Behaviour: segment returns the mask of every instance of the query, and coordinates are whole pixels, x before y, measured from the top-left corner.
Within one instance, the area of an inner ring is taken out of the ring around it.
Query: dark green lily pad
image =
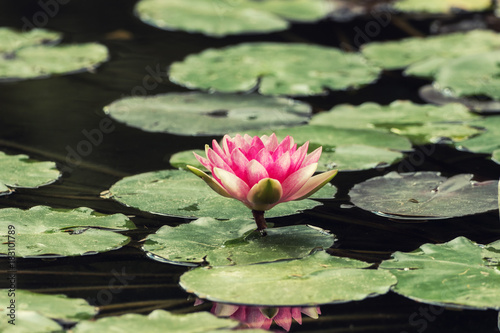
[[[174,333],[200,333],[218,330],[235,328],[239,324],[236,320],[218,318],[207,312],[200,312],[185,314],[173,314],[167,311],[161,310],[155,310],[146,316],[138,314],[127,314],[120,316],[106,317],[91,321],[84,321],[77,324],[71,331],[75,333],[115,332],[132,333],[140,332],[157,333],[165,333],[166,331]]]
[[[421,12],[435,14],[448,14],[458,11],[456,10],[473,12],[480,11],[485,11],[491,8],[493,5],[491,0],[476,0],[472,1],[454,0],[398,0],[393,5],[395,9],[405,12]]]
[[[477,182],[472,180],[473,175],[467,174],[461,174],[448,178],[440,176],[438,172],[420,172],[399,174],[394,171],[384,176],[373,178],[354,186],[349,194],[353,204],[362,209],[387,215],[394,218],[437,219],[456,217],[481,213],[497,209],[497,191],[498,181]]]
[[[154,234],[147,237],[143,250],[168,261],[180,264],[200,264],[206,262],[212,266],[250,264],[288,259],[302,258],[310,254],[315,248],[327,248],[333,245],[334,236],[322,230],[302,225],[298,225],[267,229],[267,236],[262,237],[258,232],[254,232],[256,228],[255,221],[247,219],[233,219],[221,221],[210,218],[201,218],[192,222],[175,227],[163,226]]]
[[[180,279],[181,286],[189,292],[194,293],[201,298],[223,303],[274,306],[311,306],[320,304],[358,300],[378,295],[385,294],[396,281],[395,277],[387,271],[368,269],[361,269],[371,265],[354,259],[333,257],[321,251],[302,259],[261,264],[195,268],[183,274]]]
[[[3,42],[0,46],[0,55],[4,57],[24,47],[45,44],[51,44],[59,42],[62,37],[61,33],[49,31],[44,29],[34,29],[27,32],[23,32],[7,27],[0,27],[0,40]]]
[[[262,42],[260,43],[245,43],[220,49],[207,49],[201,53],[188,56],[183,61],[173,63],[170,68],[169,75],[172,81],[189,88],[225,92],[245,92],[256,88],[260,93],[266,95],[285,95],[304,96],[322,94],[328,89],[335,90],[344,90],[350,88],[357,88],[375,81],[380,73],[380,69],[368,64],[361,55],[343,52],[339,49],[315,45]]]
[[[56,321],[49,318],[39,313],[34,311],[16,310],[16,320],[12,322],[16,325],[8,323],[11,319],[7,317],[0,322],[0,331],[3,333],[31,333],[35,332],[40,333],[56,333],[63,332],[63,328]]]
[[[378,42],[374,42],[363,45],[361,50],[363,55],[372,63],[385,69],[403,69],[407,67],[404,74],[429,78],[433,77],[440,67],[447,64],[449,60],[470,54],[480,54],[500,48],[500,35],[489,30],[473,30],[468,32],[460,32],[428,37],[424,38],[414,37],[403,39],[398,41]]]
[[[32,311],[47,318],[57,319],[70,322],[74,322],[94,317],[97,313],[97,308],[88,304],[83,298],[70,298],[64,295],[51,295],[36,293],[27,290],[15,289],[15,295],[9,296],[9,289],[2,289],[0,295],[0,302],[6,305],[10,304],[12,299],[15,299],[15,303],[16,311]],[[15,320],[16,326],[25,320],[20,314]],[[6,320],[4,309],[4,317],[0,324],[0,329],[7,326],[2,326]]]
[[[13,208],[0,209],[0,227],[4,230],[11,230],[16,233],[4,234],[2,238],[4,242],[15,243],[15,255],[19,257],[50,256],[72,256],[109,251],[121,247],[129,242],[129,238],[110,230],[124,230],[135,229],[134,224],[125,216],[121,214],[106,215],[97,213],[89,208],[65,209],[56,209],[45,206],[36,206],[28,210]],[[9,255],[7,245],[0,252],[4,255]]]
[[[317,171],[325,171],[337,169],[341,171],[353,171],[387,167],[403,159],[404,154],[400,152],[382,148],[365,145],[347,145],[343,146],[339,146],[332,151],[325,149],[322,154],[318,162],[318,167]]]
[[[380,269],[387,269],[397,277],[398,283],[392,288],[395,292],[420,302],[447,306],[480,309],[500,309],[500,272],[497,267],[499,259],[500,243],[496,242],[485,246],[477,244],[464,237],[458,237],[451,241],[441,244],[425,244],[415,251],[407,253],[396,252],[392,255],[393,259],[382,261]]]
[[[228,1],[197,0],[186,1],[180,0],[141,0],[136,6],[135,10],[138,17],[146,23],[161,29],[170,30],[182,30],[190,32],[197,32],[216,37],[221,37],[232,34],[247,33],[264,33],[278,31],[287,29],[290,25],[289,21],[313,22],[323,18],[328,15],[331,6],[326,0],[272,0],[260,1],[250,0]]]
[[[491,154],[500,148],[500,116],[488,116],[470,123],[471,126],[477,126],[486,130],[481,135],[468,139],[464,141],[460,142],[460,147],[473,152],[478,153],[482,153]]]
[[[486,96],[496,100],[500,100],[500,51],[495,51],[486,53],[464,56],[450,61],[439,70],[435,76],[434,87],[441,91],[445,91],[450,95],[458,97],[475,96]]]
[[[31,160],[27,155],[8,155],[0,151],[0,193],[4,192],[8,192],[10,188],[23,187],[31,188],[49,184],[53,182],[59,178],[60,172],[58,171],[54,162],[44,162]]]
[[[163,170],[126,177],[113,185],[110,190],[112,198],[122,203],[151,213],[192,218],[197,217],[212,217],[218,219],[243,218],[252,218],[251,210],[235,199],[223,197],[211,189],[201,179],[189,172],[181,170]],[[281,203],[265,213],[267,217],[273,217],[290,215],[322,205],[316,201],[306,199],[304,200]],[[332,198],[336,189],[331,187]]]
[[[183,135],[222,135],[230,131],[243,131],[255,129],[277,128],[302,124],[308,121],[312,110],[307,104],[287,98],[270,97],[253,94],[249,95],[196,93],[173,93],[144,97],[128,97],[114,102],[103,109],[112,117],[128,125],[152,132],[165,132]]]
[[[451,140],[454,142],[460,142],[483,133],[483,131],[465,124],[455,123],[426,123],[422,125],[408,126],[401,126],[398,128],[391,129],[392,132],[409,138],[414,145],[422,145],[432,143],[438,143],[444,140]]]

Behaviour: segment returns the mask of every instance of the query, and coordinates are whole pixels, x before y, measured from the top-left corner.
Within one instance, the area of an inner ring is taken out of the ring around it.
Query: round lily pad
[[[445,91],[450,95],[459,97],[472,96],[486,96],[496,100],[500,100],[500,51],[495,51],[481,54],[464,56],[450,61],[437,72],[434,83],[434,87],[441,91]]]
[[[110,230],[124,230],[135,229],[134,224],[125,216],[121,214],[106,215],[97,213],[89,208],[65,209],[56,209],[45,206],[36,206],[28,210],[13,208],[0,209],[0,227],[7,231],[2,237],[3,241],[13,245],[6,246],[0,251],[3,255],[23,257],[50,256],[72,256],[109,251],[121,247],[129,242],[129,238]]]
[[[254,94],[248,95],[226,94],[211,94],[194,92],[196,93],[169,93],[160,95],[144,97],[128,97],[114,102],[104,108],[105,112],[115,119],[128,125],[152,132],[165,132],[183,135],[222,135],[230,131],[243,131],[255,129],[277,128],[302,124],[307,122],[311,114],[311,109],[307,104],[287,98],[270,97]]]
[[[289,21],[314,22],[328,15],[331,6],[326,0],[274,0],[258,1],[250,0],[228,1],[194,0],[188,2],[181,0],[140,0],[136,6],[135,10],[138,17],[147,24],[166,30],[182,30],[190,32],[197,32],[216,37],[221,37],[232,34],[245,33],[262,33],[278,31],[287,29],[290,25]]]
[[[491,0],[476,0],[472,1],[456,0],[398,0],[393,5],[395,9],[405,12],[420,12],[434,14],[447,14],[459,11],[467,11],[471,12],[480,11],[485,11],[491,8],[492,4]]]
[[[248,91],[256,88],[263,95],[288,95],[305,96],[325,93],[326,89],[341,90],[360,87],[376,80],[380,72],[380,68],[367,64],[362,55],[343,52],[339,49],[315,45],[262,42],[260,43],[245,43],[220,49],[208,49],[199,54],[190,55],[180,62],[176,62],[171,65],[169,72],[170,79],[174,82],[190,88],[224,92],[239,92]]]
[[[126,177],[114,184],[109,190],[112,198],[126,205],[134,207],[144,211],[157,214],[192,218],[197,217],[212,217],[218,219],[243,218],[252,218],[251,210],[235,199],[223,197],[214,191],[196,176],[189,172],[182,170],[162,170]],[[313,200],[306,199],[298,201],[291,201],[279,204],[266,212],[266,218],[273,217],[291,215],[307,209],[311,209],[322,204]],[[332,198],[336,188],[331,188]]]
[[[461,307],[479,309],[500,309],[500,272],[497,267],[499,258],[500,243],[498,242],[483,246],[475,243],[464,237],[458,237],[451,241],[441,244],[425,244],[415,251],[407,253],[395,252],[390,260],[383,261],[379,269],[388,270],[396,276],[398,283],[392,288],[395,292],[420,302],[442,305],[449,307]]]
[[[400,174],[392,172],[387,175],[370,179],[353,187],[349,194],[353,204],[362,209],[387,215],[394,218],[437,219],[456,217],[481,213],[497,209],[497,181],[478,182],[471,180],[474,175],[466,174],[461,174],[448,178],[440,176],[438,172],[421,172]]]
[[[255,221],[247,219],[233,219],[221,221],[210,218],[201,218],[192,222],[175,227],[163,226],[154,234],[147,237],[143,250],[168,261],[181,264],[200,264],[206,262],[211,266],[251,264],[255,263],[300,258],[307,256],[316,248],[327,248],[333,245],[334,236],[322,230],[303,225],[298,225],[267,229],[267,236],[263,237],[256,231]]]
[[[371,264],[352,259],[333,257],[321,251],[302,259],[259,264],[210,267],[202,267],[193,269],[183,274],[180,279],[181,286],[189,292],[195,293],[198,297],[221,303],[242,304],[268,306],[311,306],[320,304],[358,300],[378,295],[385,294],[396,281],[395,277],[387,271],[368,269],[363,269]]]
[[[54,162],[47,162],[35,161],[31,159],[26,155],[8,155],[0,151],[0,192],[8,192],[9,188],[24,187],[32,188],[33,187],[37,187],[51,183],[58,179],[61,173],[58,171]]]
[[[112,332],[134,333],[142,331],[152,333],[163,333],[167,331],[174,333],[202,333],[212,331],[235,328],[239,324],[236,320],[218,318],[207,312],[200,312],[185,314],[173,314],[167,311],[161,310],[155,310],[148,315],[132,314],[127,314],[120,316],[107,317],[89,321],[83,321],[77,324],[71,331],[77,333]]]
[[[363,45],[361,49],[363,55],[372,63],[385,69],[404,69],[406,66],[405,74],[422,77],[431,78],[442,66],[447,64],[449,60],[470,54],[480,54],[500,48],[500,34],[494,32],[490,30],[473,30],[466,32],[462,32],[431,36],[424,38],[416,37],[406,38],[398,41],[374,42]]]
[[[7,27],[0,27],[0,40],[2,40],[2,44],[0,46],[0,55],[5,57],[22,48],[30,46],[45,44],[45,45],[59,42],[62,37],[61,33],[50,31],[43,29],[33,29],[27,32],[23,32]]]
[[[376,168],[382,168],[387,167],[403,159],[404,155],[403,153],[383,148],[375,147],[367,145],[342,145],[344,146],[339,146],[332,150],[326,149],[323,151],[318,163],[318,167],[317,171],[325,171],[337,169],[341,172],[350,171],[366,170]]]

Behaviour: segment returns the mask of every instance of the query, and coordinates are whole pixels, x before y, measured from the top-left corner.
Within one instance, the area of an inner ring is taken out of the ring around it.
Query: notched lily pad
[[[130,238],[112,231],[135,229],[135,225],[125,216],[121,214],[106,215],[97,213],[89,208],[65,209],[56,209],[45,206],[36,206],[28,210],[13,208],[0,209],[0,227],[4,230],[9,230],[13,232],[2,236],[3,241],[15,244],[15,256],[26,257],[74,256],[109,251],[123,246],[129,242]],[[4,255],[11,256],[10,250],[6,245],[0,253]]]
[[[498,182],[494,181],[479,182],[472,180],[473,174],[461,174],[448,178],[440,176],[438,172],[420,172],[399,174],[394,171],[384,176],[373,178],[354,186],[349,194],[353,204],[360,208],[394,218],[409,219],[441,219],[476,214],[494,210],[498,207],[496,198]]]
[[[218,318],[207,312],[200,312],[185,314],[173,314],[167,311],[161,310],[155,310],[148,315],[130,314],[102,318],[91,321],[84,321],[77,324],[71,331],[75,333],[109,332],[113,331],[127,333],[135,333],[140,331],[154,333],[163,333],[167,331],[174,333],[200,333],[212,331],[224,332],[224,329],[229,329],[237,327],[239,322],[229,319]]]
[[[397,277],[398,283],[392,288],[395,292],[420,302],[454,307],[480,309],[500,309],[500,272],[497,267],[499,258],[500,246],[499,241],[488,245],[479,245],[464,237],[458,237],[451,241],[441,244],[425,244],[415,251],[407,253],[396,252],[391,256],[394,258],[382,262],[379,269],[388,270]],[[492,254],[497,258],[491,258]]]
[[[9,192],[11,188],[22,187],[30,188],[37,187],[49,184],[53,182],[59,178],[60,172],[58,171],[54,162],[45,162],[32,160],[26,155],[8,155],[0,151],[0,194],[3,192]]]
[[[339,49],[307,44],[298,44],[262,42],[260,43],[245,43],[220,49],[207,49],[201,53],[188,56],[183,61],[173,63],[170,68],[169,73],[171,81],[189,88],[225,92],[242,92],[257,89],[262,95],[281,95],[304,96],[322,94],[329,90],[344,90],[350,88],[356,88],[371,83],[377,79],[380,72],[380,68],[367,64],[362,55],[343,52]]]
[[[311,114],[311,108],[307,104],[287,98],[269,97],[253,94],[248,95],[226,94],[212,94],[193,92],[195,93],[169,93],[160,95],[144,97],[128,97],[114,102],[104,108],[105,112],[115,119],[142,130],[153,132],[165,132],[183,135],[222,135],[230,131],[244,131],[255,129],[277,128],[302,124],[307,122]]]
[[[188,2],[181,0],[141,0],[136,6],[135,10],[138,17],[146,23],[161,29],[170,30],[182,30],[190,32],[197,32],[216,37],[222,37],[228,35],[242,33],[261,33],[278,31],[287,29],[290,25],[289,21],[314,22],[328,15],[331,4],[325,0],[270,0],[262,1],[248,0],[230,1],[192,0]]]
[[[333,257],[321,251],[302,259],[250,265],[244,265],[209,267],[196,268],[183,274],[180,279],[181,286],[189,292],[195,293],[198,297],[221,303],[241,304],[271,306],[311,306],[320,304],[353,301],[384,294],[396,283],[396,278],[387,271],[366,269],[370,264],[353,259]]]
[[[183,170],[162,170],[126,177],[114,184],[110,189],[110,193],[113,199],[122,203],[151,213],[192,218],[197,217],[210,217],[218,219],[243,218],[252,218],[251,210],[235,199],[223,197],[211,189],[200,179],[191,173]],[[322,204],[313,200],[305,199],[305,200],[285,202],[278,205],[266,212],[266,218],[273,217],[291,215],[307,209],[311,209]],[[331,187],[332,198],[336,188]]]
[[[305,257],[314,250],[327,248],[333,245],[334,235],[320,229],[299,225],[267,229],[267,236],[263,237],[256,231],[255,221],[247,219],[234,219],[221,221],[210,218],[201,218],[187,224],[183,224],[176,227],[163,226],[154,234],[147,237],[143,250],[174,263],[183,264],[200,264],[206,262],[212,266],[252,264],[262,262],[268,262],[286,259],[293,259]]]

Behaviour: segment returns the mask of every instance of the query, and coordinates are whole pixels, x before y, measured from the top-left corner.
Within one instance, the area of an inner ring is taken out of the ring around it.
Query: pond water
[[[165,73],[170,63],[209,47],[217,47],[249,41],[305,41],[337,47],[342,40],[355,38],[355,27],[364,27],[367,21],[361,19],[343,23],[323,22],[316,24],[298,24],[281,33],[215,38],[181,32],[160,31],[142,23],[131,13],[135,0],[87,1],[71,0],[60,6],[58,13],[48,19],[44,27],[63,32],[65,42],[99,41],[109,48],[112,57],[95,72],[0,84],[0,150],[10,153],[23,153],[40,160],[56,161],[64,174],[56,183],[36,189],[19,189],[11,195],[0,197],[0,208],[12,207],[27,208],[37,205],[66,208],[89,207],[103,213],[123,213],[131,216],[138,229],[125,233],[133,238],[130,244],[118,250],[96,255],[50,259],[18,259],[18,288],[48,293],[62,293],[72,297],[82,297],[100,308],[99,317],[127,313],[148,313],[154,309],[164,309],[179,313],[184,313],[210,309],[209,302],[194,308],[194,298],[177,285],[179,276],[189,268],[160,263],[147,258],[140,248],[142,239],[165,224],[173,226],[184,223],[184,219],[148,214],[99,197],[100,193],[125,176],[169,168],[169,157],[176,152],[203,147],[211,138],[149,133],[113,121],[111,130],[91,145],[85,156],[75,157],[74,153],[84,141],[89,141],[85,134],[99,129],[103,119],[107,118],[103,111],[104,106],[123,96],[188,90],[167,81]],[[331,253],[376,263],[388,258],[395,251],[411,251],[426,243],[442,243],[461,235],[482,244],[500,239],[498,212],[445,220],[425,221],[418,223],[395,221],[354,208],[346,209],[344,205],[349,204],[348,190],[364,180],[399,168],[396,164],[391,168],[361,172],[341,172],[332,182],[339,189],[335,199],[324,201],[324,205],[294,216],[274,219],[276,225],[310,224],[332,231],[339,239]],[[361,301],[321,306],[322,314],[318,320],[306,319],[302,326],[293,325],[292,332],[497,332],[498,312],[434,308],[392,293]],[[398,99],[408,99],[421,104],[417,89],[428,81],[403,77],[400,72],[389,72],[376,83],[356,91],[332,92],[325,96],[300,98],[312,105],[315,111],[326,110],[340,103],[359,104],[368,101],[386,104]],[[500,174],[500,166],[480,156],[456,151],[446,147],[432,146],[433,153],[418,163],[412,163],[415,170],[440,171],[446,176],[462,173],[473,173],[483,179],[496,179]],[[35,1],[4,2],[0,3],[0,26],[23,27],[23,18],[31,18],[40,10]],[[407,33],[390,24],[374,40],[404,38]],[[413,22],[418,29],[428,32],[432,19]],[[154,83],[145,88],[144,79],[152,71],[158,75]],[[415,161],[411,154],[406,160]],[[7,271],[0,267],[1,275]]]

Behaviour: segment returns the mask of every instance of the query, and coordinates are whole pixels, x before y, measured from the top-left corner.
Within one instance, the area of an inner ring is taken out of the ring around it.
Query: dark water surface
[[[355,26],[364,26],[366,20],[339,24],[331,22],[295,26],[287,32],[253,36],[242,36],[217,39],[195,34],[161,31],[145,25],[132,15],[133,0],[72,0],[60,5],[57,14],[47,20],[43,27],[63,32],[65,42],[99,41],[109,48],[112,58],[94,72],[44,79],[0,84],[0,150],[12,153],[25,153],[36,159],[57,161],[60,170],[65,170],[62,178],[54,184],[36,189],[20,189],[11,195],[0,197],[0,208],[13,207],[27,208],[37,205],[68,208],[86,206],[101,212],[133,214],[138,230],[127,233],[133,240],[131,244],[119,250],[97,255],[44,260],[38,259],[18,259],[18,288],[85,298],[100,308],[102,316],[134,312],[147,313],[154,309],[161,308],[180,313],[210,309],[210,303],[194,308],[192,299],[177,284],[179,276],[188,268],[163,264],[148,259],[140,249],[139,241],[162,225],[184,223],[183,219],[153,216],[98,197],[101,193],[124,176],[168,168],[169,155],[178,151],[203,147],[210,139],[206,137],[188,137],[148,133],[112,121],[112,128],[88,154],[78,159],[71,155],[86,138],[83,132],[97,129],[106,117],[101,108],[124,95],[153,94],[186,90],[167,81],[165,72],[171,62],[209,47],[218,47],[246,41],[306,41],[338,47],[342,33],[352,40]],[[341,173],[332,182],[340,188],[336,198],[325,202],[323,206],[293,217],[274,219],[276,224],[308,223],[330,230],[340,238],[333,253],[375,262],[388,258],[393,251],[411,251],[428,242],[445,242],[462,235],[480,243],[489,243],[500,238],[498,212],[455,219],[420,223],[404,223],[392,221],[355,208],[345,209],[339,206],[349,203],[348,191],[353,185],[371,177],[381,175],[391,170],[374,170],[365,172]],[[317,320],[306,320],[302,326],[294,324],[291,331],[300,332],[496,332],[498,313],[494,311],[446,310],[412,301],[392,293],[359,302],[322,306],[323,315]],[[325,96],[301,99],[312,104],[317,112],[341,103],[359,104],[369,100],[385,104],[397,99],[408,99],[422,103],[416,92],[426,82],[402,77],[399,73],[387,73],[378,83],[354,92],[335,92]],[[434,146],[432,154],[412,167],[416,170],[438,170],[447,176],[459,173],[474,173],[481,179],[496,179],[500,174],[499,166],[477,155],[456,152],[445,147]],[[22,27],[41,10],[36,1],[4,1],[0,1],[0,26]],[[408,35],[392,25],[385,28],[377,39],[401,38]],[[144,79],[152,71],[158,75],[149,90],[144,88]],[[415,23],[422,31],[428,32],[429,22],[424,21]],[[0,267],[0,274],[7,272]]]

